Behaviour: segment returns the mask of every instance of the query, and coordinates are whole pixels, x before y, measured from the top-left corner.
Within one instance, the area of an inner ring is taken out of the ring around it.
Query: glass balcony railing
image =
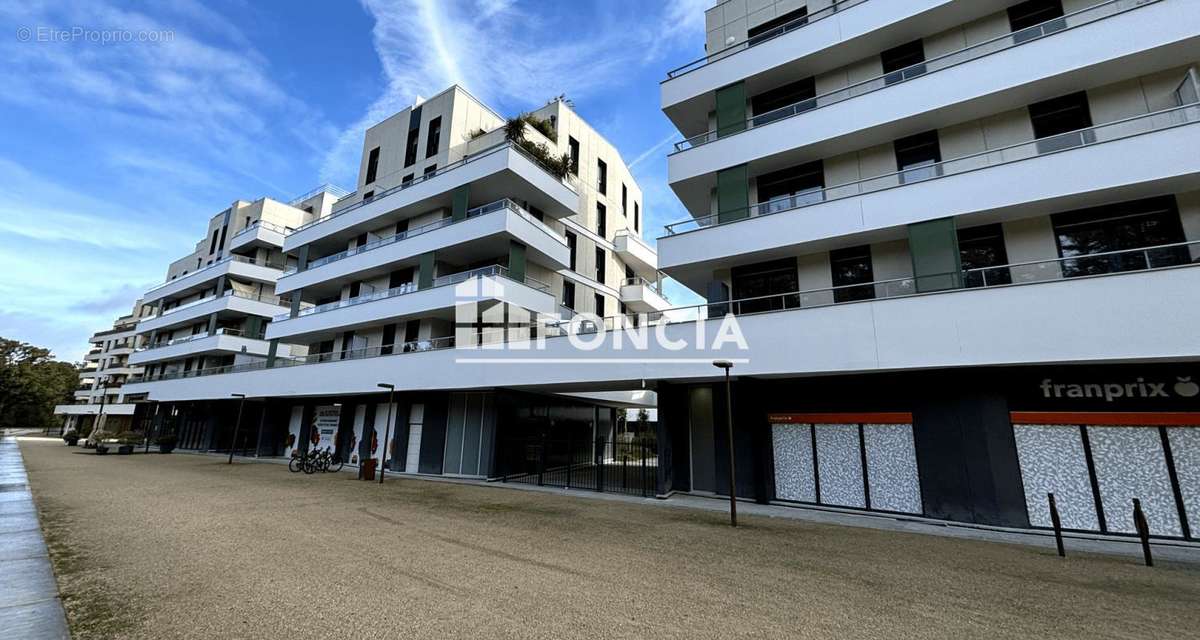
[[[460,220],[446,218],[397,233],[392,236],[379,239],[354,248],[310,261],[306,270],[310,270],[373,250],[391,245],[411,238],[485,215],[502,211],[516,214],[524,219],[565,247],[567,243],[566,238],[558,234],[510,199],[505,199],[468,210],[464,219]],[[297,268],[293,267],[284,272],[281,277],[289,276],[299,272]]]
[[[292,228],[276,224],[260,219],[256,219],[247,226],[233,235],[232,238],[237,238],[242,235],[259,229],[265,229],[285,235],[291,233]]]
[[[1045,155],[1119,140],[1200,122],[1200,104],[1192,104],[1103,124],[1090,128],[985,151],[940,162],[829,187],[816,189],[754,205],[746,208],[698,217],[665,226],[668,236],[817,205],[826,202],[949,177],[980,169],[1017,162]]]
[[[919,295],[938,295],[1001,287],[1024,286],[1084,277],[1102,277],[1140,271],[1157,271],[1200,266],[1200,241],[1189,242],[994,266],[926,276],[948,285],[935,291],[919,291],[915,277],[901,278],[726,301],[717,301],[648,313],[618,315],[600,319],[607,331],[662,325],[683,324],[732,315],[747,315],[828,307],[833,305],[902,298]],[[466,346],[451,336],[413,342],[276,359],[272,368],[279,368],[440,350]],[[573,311],[562,307],[559,321],[538,325],[539,336],[548,338],[595,333],[600,327],[597,321],[572,322]],[[268,369],[266,359],[256,362],[146,377],[144,382]],[[472,346],[505,341],[504,329],[472,334]],[[513,340],[523,342],[530,339],[527,334]]]
[[[222,327],[211,333],[207,332],[176,338],[139,347],[134,351],[141,352],[183,344],[216,336],[225,335],[260,340],[264,339],[264,335],[262,331],[257,334],[251,335],[240,329]]]
[[[668,72],[668,81],[728,57],[734,54],[765,43],[819,21],[851,7],[865,2],[868,0],[838,0],[830,5],[767,31],[748,38],[742,42],[674,69]]]
[[[231,254],[199,269],[180,275],[173,279],[163,282],[148,290],[147,294],[167,286],[184,280],[205,272],[216,269],[231,262],[236,262],[262,266],[268,268],[282,270],[285,265],[272,261],[263,261],[239,255]]]
[[[266,303],[277,306],[281,306],[285,304],[278,296],[252,294],[237,292],[234,290],[229,290],[221,295],[215,295],[191,301],[162,311],[156,315],[146,316],[143,321],[160,318],[222,298],[233,297]]]
[[[485,267],[439,277],[434,279],[431,287],[419,289],[417,283],[411,283],[350,298],[302,309],[296,317],[303,317],[381,300],[388,299],[441,287],[459,284],[471,279],[496,276],[508,278],[540,291],[549,291],[550,285],[528,277],[523,282],[513,279],[506,267],[499,265]],[[292,319],[290,313],[276,316],[273,322],[284,322]]]
[[[374,194],[370,199],[362,200],[331,212],[328,216],[316,219],[295,229],[293,234],[337,218],[345,214],[420,184],[497,153],[510,149],[522,156],[547,173],[555,177],[565,186],[573,191],[578,191],[577,180],[569,176],[562,179],[548,170],[535,158],[518,145],[510,142],[504,142],[473,154],[465,156],[460,160],[387,189]]]
[[[1008,34],[898,70],[774,110],[753,116],[738,126],[724,127],[720,130],[712,130],[676,143],[675,153],[681,152],[780,121],[806,112],[836,104],[907,81],[1022,45],[1032,41],[1156,3],[1162,0],[1109,0],[1020,31]]]

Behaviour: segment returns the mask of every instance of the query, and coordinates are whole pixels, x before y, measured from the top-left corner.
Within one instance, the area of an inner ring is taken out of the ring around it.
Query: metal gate
[[[656,442],[650,438],[636,438],[610,440],[605,438],[561,439],[548,438],[507,440],[500,443],[499,468],[502,481],[563,488],[588,490],[650,497],[657,493],[658,461]]]

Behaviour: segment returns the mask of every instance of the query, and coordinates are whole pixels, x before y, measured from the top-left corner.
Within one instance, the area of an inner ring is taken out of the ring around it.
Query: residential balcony
[[[648,313],[664,311],[670,307],[670,302],[663,293],[661,287],[661,282],[648,280],[641,277],[625,279],[620,288],[620,299],[630,311],[637,313]]]
[[[183,304],[142,320],[138,326],[138,333],[143,334],[193,324],[215,313],[219,314],[239,316],[256,316],[269,318],[279,313],[283,304],[277,296],[266,296],[239,293],[228,289],[223,295],[211,296]]]
[[[101,355],[101,349],[95,349],[85,354],[84,359],[87,362],[96,362],[100,359]]]
[[[93,404],[80,404],[58,405],[54,406],[54,415],[99,415],[102,406],[104,415],[133,415],[136,409],[136,404],[132,403],[106,403],[102,405],[98,403]]]
[[[451,209],[455,188],[469,184],[471,199],[487,202],[511,198],[528,202],[554,219],[577,214],[580,197],[570,178],[560,178],[550,173],[530,155],[515,144],[503,143],[468,156],[431,173],[374,194],[371,198],[336,209],[329,215],[302,226],[285,238],[284,252],[293,253],[300,247],[320,242],[324,246],[345,246],[350,239],[387,224],[442,208]]]
[[[73,397],[77,400],[86,400],[92,397],[94,392],[90,389],[78,389],[73,393]]]
[[[576,325],[564,324],[538,348],[525,340],[514,350],[465,349],[449,338],[417,349],[366,349],[344,358],[319,354],[267,369],[264,363],[192,372],[188,381],[165,380],[137,387],[159,401],[179,401],[226,397],[231,387],[252,397],[304,396],[373,393],[379,380],[388,380],[407,390],[488,388],[496,386],[495,362],[518,357],[534,366],[507,366],[504,385],[566,392],[604,385],[611,388],[640,388],[642,380],[712,380],[717,374],[710,363],[716,358],[735,359],[740,376],[856,373],[951,367],[1141,362],[1200,358],[1200,343],[1195,338],[1194,319],[1200,315],[1200,297],[1180,293],[1200,290],[1200,264],[1181,262],[1180,246],[1007,265],[959,274],[967,287],[917,294],[911,281],[897,280],[854,285],[877,294],[865,300],[859,292],[838,303],[840,287],[674,309],[642,319],[641,328],[661,323],[662,340],[654,339],[655,327],[645,349],[634,348],[627,335],[618,349],[614,330],[586,339],[596,347],[584,352],[560,333]],[[718,318],[735,309],[738,328],[748,348],[743,350],[730,343],[712,347]],[[609,319],[608,328],[630,326],[624,316]],[[697,318],[711,318],[699,332],[705,339],[697,343]],[[578,331],[597,334],[595,326],[579,322]],[[310,374],[299,374],[295,366],[312,367]]]
[[[658,259],[657,252],[640,237],[626,229],[617,232],[612,240],[617,254],[625,264],[633,269],[638,274],[651,278],[658,277]]]
[[[277,316],[267,329],[267,338],[299,343],[329,338],[340,332],[355,330],[411,318],[438,317],[454,321],[456,306],[481,301],[500,301],[522,308],[543,313],[553,313],[555,304],[549,285],[528,277],[519,281],[512,278],[507,268],[495,265],[435,278],[431,287],[423,289],[412,283],[302,310],[294,318],[287,314]]]
[[[695,289],[711,278],[712,270],[736,258],[753,255],[762,259],[808,252],[814,243],[839,237],[870,233],[870,243],[905,238],[905,225],[931,219],[987,212],[991,223],[1200,188],[1200,154],[1193,152],[1200,144],[1200,105],[1194,104],[948,160],[929,166],[850,182],[717,215],[703,216],[666,226],[668,235],[658,240],[660,266],[668,275]]]
[[[840,0],[806,16],[672,70],[661,84],[661,104],[664,111],[681,132],[700,131],[706,128],[709,113],[715,109],[714,91],[733,83],[746,80],[748,85],[778,83],[784,78],[798,78],[846,66],[923,35],[934,34],[1003,10],[1014,3],[1010,0]]]
[[[168,341],[139,349],[130,359],[131,364],[142,365],[157,362],[176,360],[199,355],[218,354],[243,354],[265,357],[269,350],[269,342],[259,337],[243,336],[239,330],[219,328],[214,334],[204,333]]]
[[[104,354],[111,357],[128,355],[132,354],[135,350],[133,346],[119,346],[117,347],[113,347]]]
[[[258,248],[282,248],[285,236],[290,233],[293,229],[262,220],[257,218],[248,226],[239,231],[229,239],[229,251],[234,252],[242,252]]]
[[[240,255],[229,255],[197,270],[163,283],[147,291],[143,298],[143,303],[147,304],[169,297],[180,297],[209,288],[210,284],[221,276],[231,276],[243,280],[265,283],[274,283],[282,271],[284,265],[271,262],[264,263]]]
[[[470,262],[473,256],[499,255],[507,252],[510,241],[515,240],[526,246],[526,260],[557,270],[569,264],[570,253],[565,237],[555,232],[511,200],[505,199],[468,210],[463,220],[446,218],[344,251],[310,261],[306,270],[285,272],[276,284],[277,293],[286,293],[302,289],[311,292],[314,286],[339,290],[343,282],[350,280],[363,280],[386,275],[401,263],[414,263],[424,253],[436,250],[440,258],[456,262]]]
[[[941,125],[963,122],[1023,107],[1038,100],[1148,74],[1200,58],[1200,12],[1190,0],[1109,0],[1032,28],[992,40],[746,120],[741,126],[709,131],[679,143],[669,159],[669,182],[691,212],[703,210],[717,171],[742,164],[783,166],[882,144]]]

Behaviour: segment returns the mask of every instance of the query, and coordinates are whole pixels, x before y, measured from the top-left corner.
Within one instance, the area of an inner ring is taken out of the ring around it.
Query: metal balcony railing
[[[277,269],[282,270],[285,265],[270,260],[264,261],[238,255],[229,255],[225,257],[217,260],[212,263],[201,268],[181,275],[173,279],[168,280],[153,287],[146,292],[149,293],[170,285],[193,277],[198,274],[215,269],[232,262],[238,262],[242,263],[262,266],[266,268]]]
[[[527,159],[540,169],[553,176],[572,191],[578,191],[578,180],[570,176],[564,178],[551,173],[535,158],[517,144],[503,142],[474,154],[468,155],[457,161],[377,193],[369,199],[363,200],[332,212],[327,216],[314,220],[295,229],[293,234],[337,218],[352,211],[420,184],[497,153],[510,149]]]
[[[292,230],[292,228],[262,220],[263,219],[257,219],[252,221],[249,225],[245,227],[233,235],[232,238],[237,238],[242,235],[253,231],[260,228],[272,231],[285,235],[289,234]]]
[[[622,282],[622,286],[643,286],[652,291],[660,297],[669,302],[669,300],[663,291],[661,280],[651,280],[637,275],[636,277],[628,278]]]
[[[295,207],[304,201],[313,197],[323,192],[329,193],[336,198],[341,199],[353,193],[335,185],[326,183],[313,189],[302,195],[295,197],[287,203],[290,207]]]
[[[419,289],[417,283],[411,283],[350,298],[303,309],[298,313],[297,318],[396,297],[446,286],[455,285],[474,278],[498,276],[510,279],[540,291],[549,291],[550,285],[527,276],[522,282],[511,277],[507,268],[500,265],[493,265],[463,272],[442,276],[434,279],[431,287]],[[275,316],[272,322],[285,322],[292,319],[290,313]]]
[[[242,329],[222,327],[211,333],[206,332],[168,340],[147,345],[138,348],[134,351],[142,352],[191,342],[217,336],[225,335],[260,340],[264,339],[264,332],[261,331],[256,334],[248,334]]]
[[[507,198],[468,210],[464,219],[458,220],[449,217],[397,233],[392,236],[379,239],[360,246],[310,261],[305,270],[310,270],[373,250],[394,244],[398,242],[488,214],[504,211],[514,213],[529,222],[565,247],[567,242],[564,236],[558,234],[510,199]],[[280,277],[286,277],[300,272],[296,266],[285,271]]]
[[[866,0],[839,0],[829,6],[813,12],[760,34],[748,38],[742,42],[721,50],[713,54],[698,59],[668,72],[668,81],[728,57],[734,54],[764,43],[812,24],[856,5],[866,2]]]
[[[912,168],[829,187],[819,188],[757,204],[746,208],[702,216],[666,225],[665,230],[670,235],[726,224],[816,205],[829,201],[858,196],[912,184],[945,178],[980,169],[1012,163],[1049,154],[1128,138],[1200,122],[1200,104],[1191,104],[1102,124],[1089,128],[976,153],[917,168]]]
[[[712,130],[676,143],[674,150],[678,153],[729,137],[810,111],[836,104],[910,80],[1003,51],[1049,36],[1156,3],[1162,0],[1109,0],[1029,28],[1001,36],[894,71],[749,118],[737,126]]]
[[[146,316],[143,321],[150,320],[168,316],[177,312],[198,306],[221,298],[232,297],[261,302],[277,306],[282,306],[285,304],[278,296],[242,293],[234,290],[228,290],[220,295],[214,295],[198,299],[162,311],[156,315]]]

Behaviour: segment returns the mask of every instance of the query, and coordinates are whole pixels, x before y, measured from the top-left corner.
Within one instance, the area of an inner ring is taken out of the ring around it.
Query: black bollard
[[[1058,555],[1065,558],[1065,551],[1062,533],[1062,529],[1060,515],[1057,508],[1055,497],[1053,493],[1048,493],[1048,499],[1050,516],[1054,532]]]
[[[1153,567],[1153,561],[1149,538],[1149,526],[1144,513],[1139,499],[1133,498],[1133,517],[1136,530],[1141,542],[1144,556],[1145,565],[1149,567]]]

